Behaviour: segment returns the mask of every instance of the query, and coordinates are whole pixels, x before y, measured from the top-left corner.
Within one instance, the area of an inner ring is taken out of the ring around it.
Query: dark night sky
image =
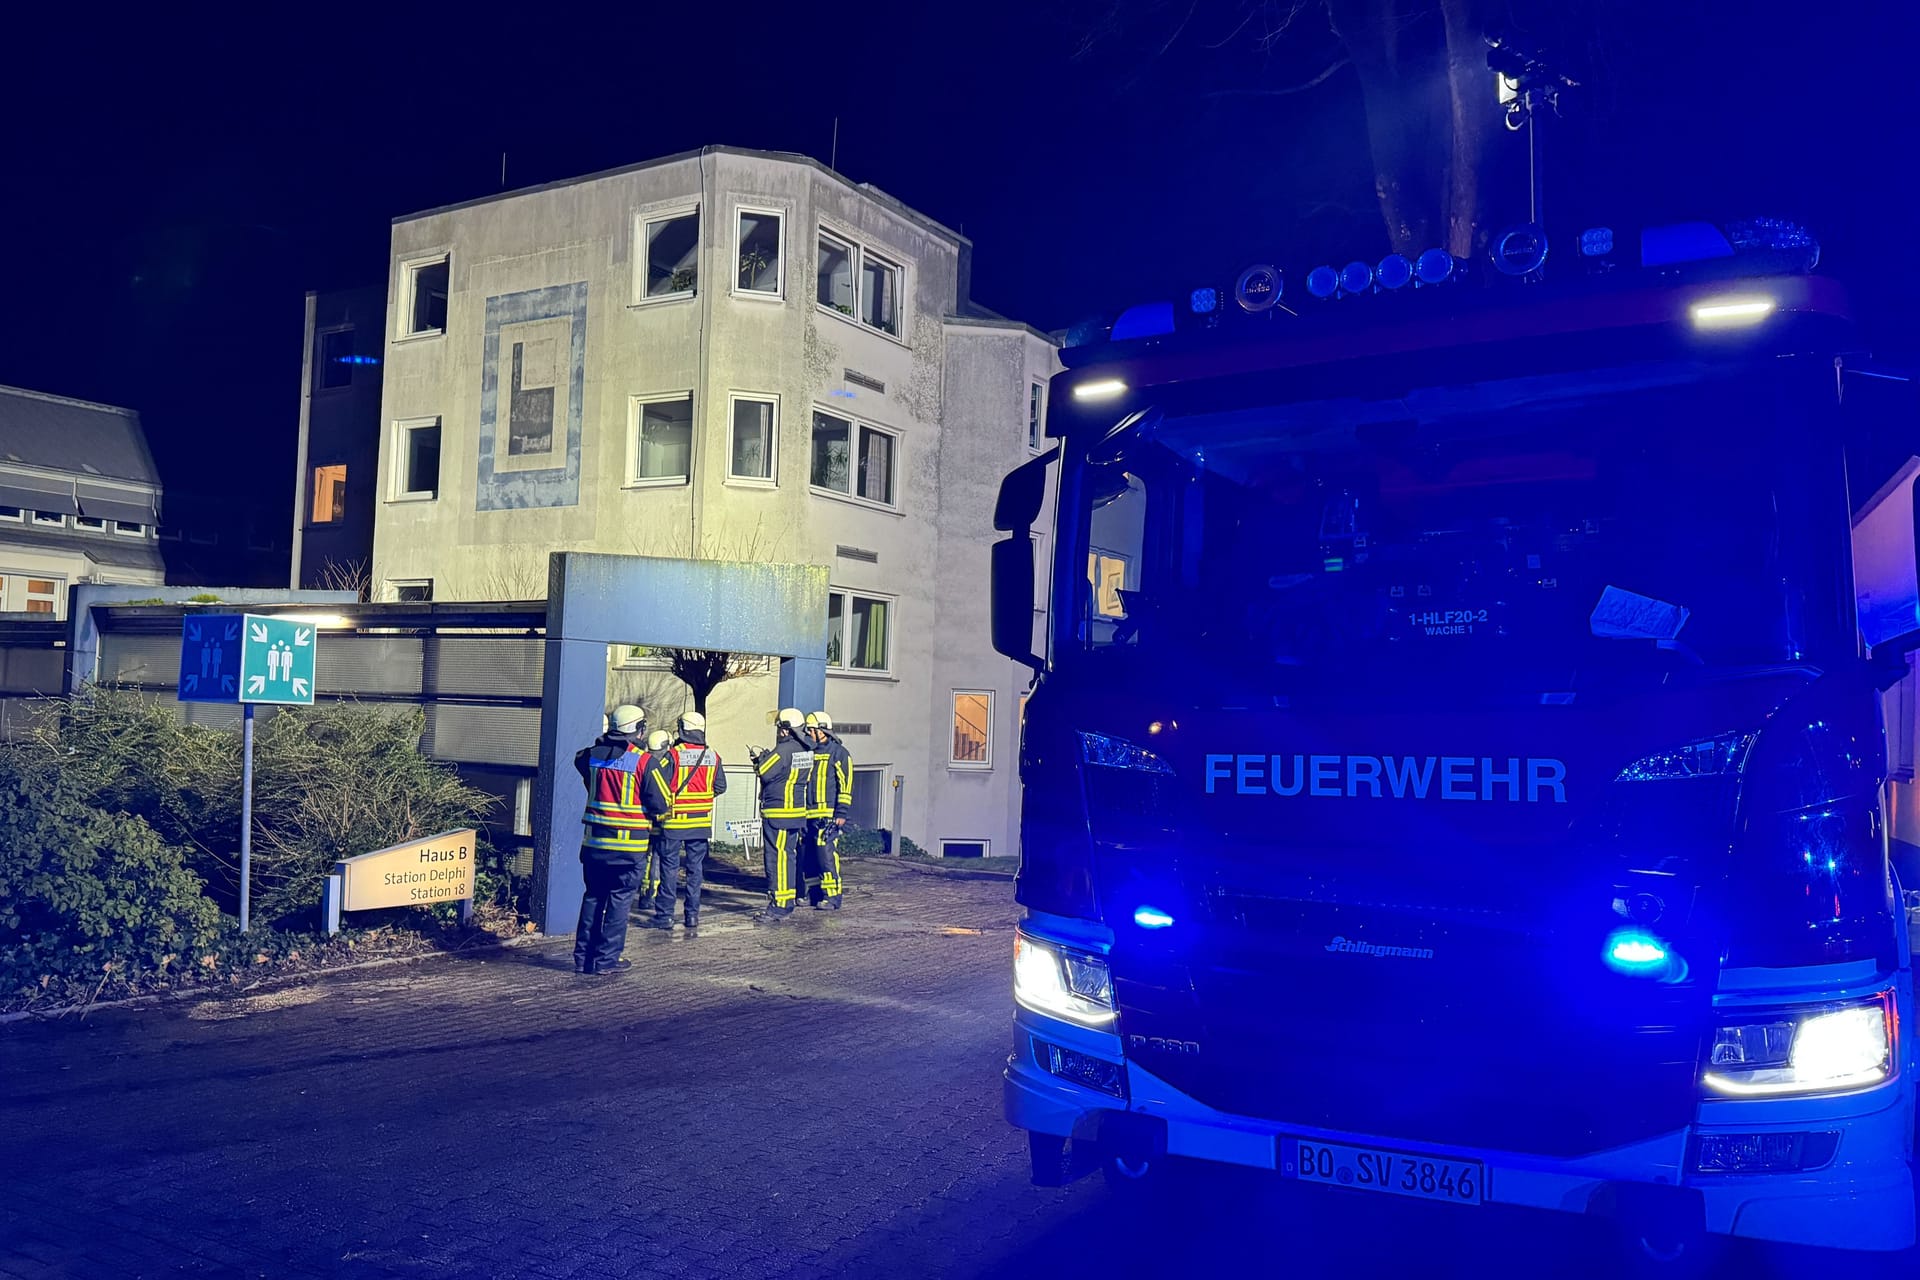
[[[463,7],[421,18],[334,5],[202,21],[155,9],[133,23],[36,17],[17,27],[0,98],[1,382],[128,405],[143,412],[168,485],[259,486],[290,503],[303,291],[381,281],[391,217],[499,190],[500,152],[509,152],[509,185],[523,186],[714,143],[810,152],[824,160],[837,114],[840,168],[965,231],[976,243],[975,295],[986,304],[1046,328],[1267,258],[1298,272],[1323,257],[1371,256],[1382,247],[1352,74],[1290,97],[1216,96],[1220,88],[1287,83],[1315,69],[1331,40],[1309,19],[1271,59],[1205,50],[1202,30],[1150,62],[1137,41],[1075,62],[1076,0],[984,0],[974,5],[700,6],[654,2],[603,20],[573,16],[568,6]],[[1597,18],[1579,48],[1592,87],[1571,102],[1550,169],[1554,223],[1776,212],[1805,219],[1828,245],[1827,264],[1863,294],[1886,342],[1907,343],[1916,261],[1913,164],[1920,153],[1912,21],[1891,3],[1567,1]],[[1516,217],[1525,193],[1505,192]]]

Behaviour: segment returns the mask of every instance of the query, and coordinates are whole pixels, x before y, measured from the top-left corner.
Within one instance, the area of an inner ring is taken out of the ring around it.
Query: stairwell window
[[[828,640],[827,663],[829,669],[875,675],[889,674],[889,657],[891,600],[837,589],[830,592],[828,602]]]
[[[957,769],[988,770],[992,768],[991,732],[994,695],[992,691],[974,690],[954,690],[952,696],[950,767]]]
[[[813,419],[810,483],[817,490],[888,508],[895,508],[897,436],[886,429],[816,410]]]

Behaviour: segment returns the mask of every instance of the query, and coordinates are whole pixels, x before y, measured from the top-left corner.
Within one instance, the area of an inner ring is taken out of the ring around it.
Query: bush
[[[219,944],[223,920],[179,848],[165,842],[144,819],[94,809],[81,777],[56,767],[24,767],[14,759],[0,761],[0,1002],[69,981],[95,989],[126,986],[143,974],[190,971]]]
[[[260,922],[315,922],[322,879],[339,859],[441,831],[479,824],[494,799],[462,782],[453,768],[418,750],[425,715],[416,708],[398,714],[349,702],[265,714],[256,725],[252,905]],[[86,802],[101,810],[141,816],[168,844],[176,845],[219,904],[237,911],[242,753],[238,732],[184,723],[170,703],[132,691],[92,686],[82,696],[45,703],[28,736],[5,753],[28,767],[55,766]],[[483,831],[476,854],[487,856]]]

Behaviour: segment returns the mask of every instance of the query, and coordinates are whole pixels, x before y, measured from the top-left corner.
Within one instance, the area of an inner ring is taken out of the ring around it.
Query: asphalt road
[[[633,973],[599,981],[574,976],[564,943],[345,973],[228,1000],[95,1013],[84,1022],[0,1026],[0,1277],[315,1276],[527,1277],[1130,1276],[1547,1277],[1621,1274],[1600,1236],[1581,1221],[1295,1189],[1237,1170],[1197,1178],[1145,1205],[1117,1199],[1096,1179],[1046,1191],[1028,1185],[1024,1141],[999,1118],[999,1073],[1009,1045],[1010,883],[1001,879],[954,879],[901,865],[854,863],[848,911],[806,916],[779,932],[746,926],[747,893],[724,889],[709,907],[701,939],[635,934]],[[1749,1252],[1728,1273],[1749,1279],[1863,1272],[1819,1255]],[[1887,1274],[1920,1274],[1908,1259]]]

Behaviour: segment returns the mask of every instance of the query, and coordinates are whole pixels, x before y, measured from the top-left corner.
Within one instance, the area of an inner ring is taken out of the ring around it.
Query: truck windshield
[[[1077,552],[1086,562],[1058,653],[1069,661],[1124,661],[1122,651],[1212,683],[1304,690],[1392,689],[1407,683],[1541,696],[1704,673],[1828,660],[1848,645],[1846,505],[1840,446],[1811,379],[1765,368],[1723,369],[1666,363],[1295,403],[1223,403],[1217,389],[1166,398],[1080,449]]]

